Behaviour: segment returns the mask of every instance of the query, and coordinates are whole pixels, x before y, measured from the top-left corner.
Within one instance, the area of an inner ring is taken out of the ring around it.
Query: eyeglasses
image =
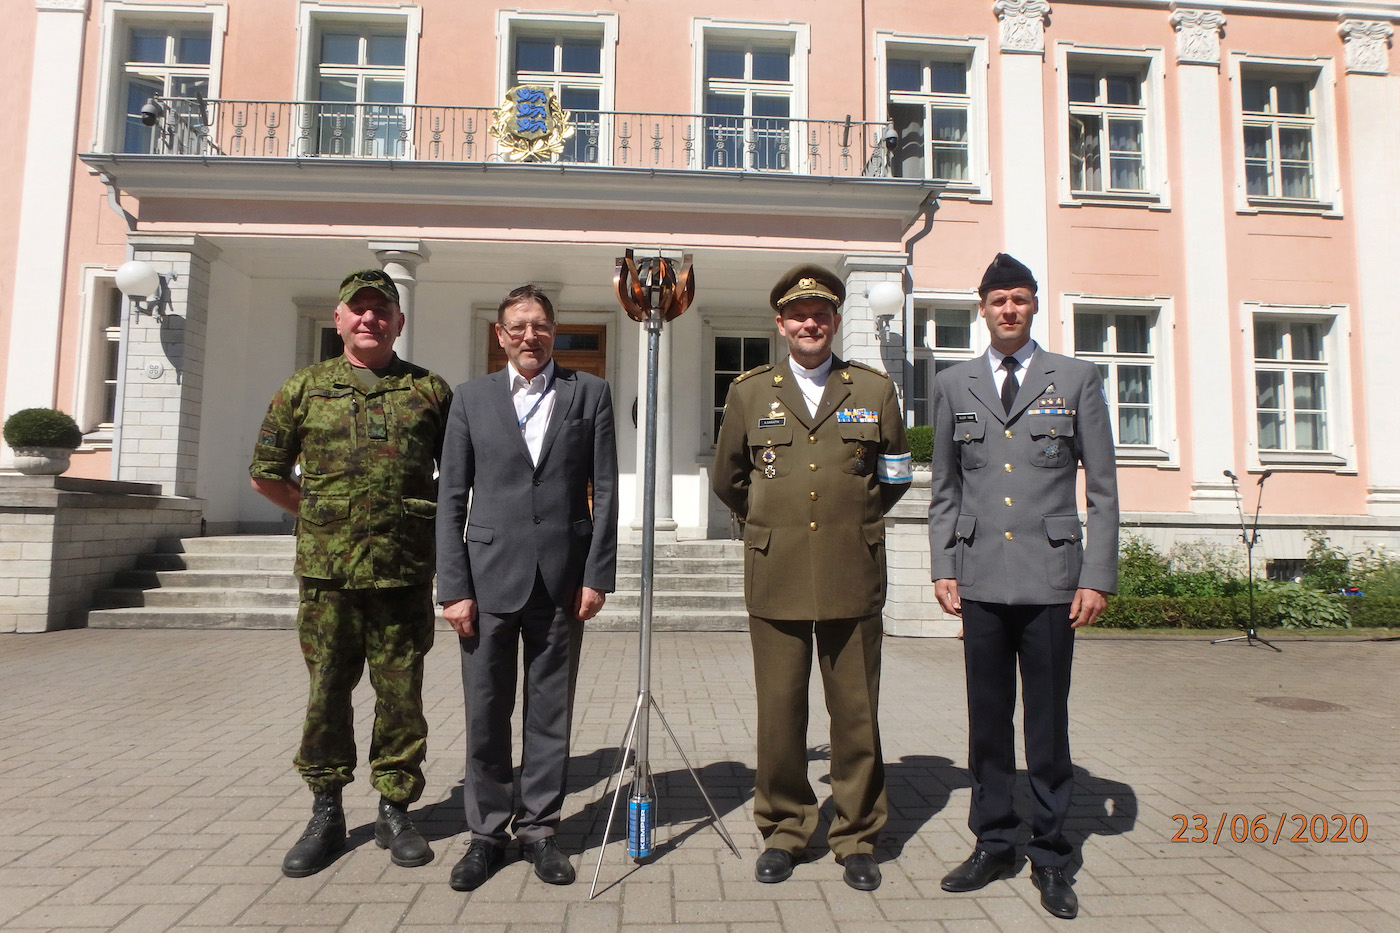
[[[516,341],[522,340],[526,335],[527,330],[532,330],[537,337],[549,337],[553,335],[555,328],[554,323],[546,322],[532,322],[518,323],[507,326],[497,325],[511,340]]]

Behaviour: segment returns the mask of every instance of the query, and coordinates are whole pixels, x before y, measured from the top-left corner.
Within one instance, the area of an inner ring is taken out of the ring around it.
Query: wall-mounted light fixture
[[[892,281],[881,281],[871,285],[866,289],[865,295],[874,316],[879,334],[883,339],[889,336],[893,318],[898,314],[902,314],[905,302],[904,290],[900,284]]]
[[[137,314],[144,312],[152,315],[159,321],[163,321],[169,300],[169,282],[177,278],[174,271],[165,276],[149,263],[141,260],[131,260],[119,267],[114,275],[117,288],[131,301],[133,312]]]

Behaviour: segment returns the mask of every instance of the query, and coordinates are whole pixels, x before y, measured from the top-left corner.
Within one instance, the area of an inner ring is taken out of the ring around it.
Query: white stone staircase
[[[233,535],[161,540],[156,552],[139,558],[136,569],[119,574],[113,586],[95,594],[87,625],[97,628],[295,629],[298,582],[292,573],[294,541],[290,535]],[[656,543],[653,578],[653,626],[658,631],[742,631],[748,624],[743,602],[742,549],[740,542],[696,540]],[[587,625],[592,630],[635,631],[639,625],[641,548],[636,542],[619,544],[617,591],[609,596],[604,611]],[[447,629],[440,616],[437,627]]]

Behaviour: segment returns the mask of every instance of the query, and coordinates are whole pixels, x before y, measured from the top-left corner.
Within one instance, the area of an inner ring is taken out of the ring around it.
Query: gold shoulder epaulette
[[[737,376],[733,381],[736,384],[741,382],[752,376],[768,371],[772,369],[772,363],[758,366]]]

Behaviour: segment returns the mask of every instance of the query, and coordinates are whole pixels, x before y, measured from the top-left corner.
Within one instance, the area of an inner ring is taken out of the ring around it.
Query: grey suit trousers
[[[573,617],[569,607],[555,605],[538,575],[534,589],[523,609],[504,615],[480,612],[475,636],[459,639],[466,710],[466,776],[464,784],[465,820],[474,840],[504,847],[513,835],[524,843],[554,835],[566,796],[572,709],[583,623]],[[522,717],[522,754],[518,806],[514,792],[511,724],[517,690],[517,669],[526,671]],[[523,645],[523,666],[516,663]]]

